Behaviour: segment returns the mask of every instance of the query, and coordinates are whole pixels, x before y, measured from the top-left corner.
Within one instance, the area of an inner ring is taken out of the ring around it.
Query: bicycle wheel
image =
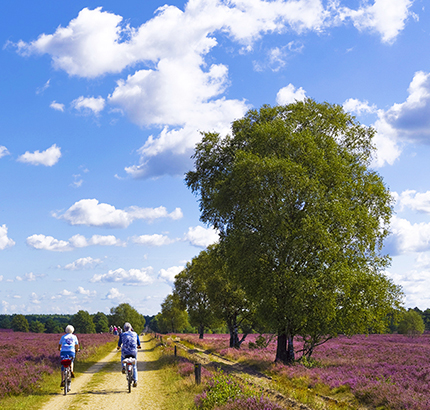
[[[69,368],[65,368],[64,371],[64,395],[67,395],[68,389],[68,378]]]
[[[128,365],[127,368],[127,374],[128,388],[128,392],[131,393],[132,377],[132,369],[130,365]]]

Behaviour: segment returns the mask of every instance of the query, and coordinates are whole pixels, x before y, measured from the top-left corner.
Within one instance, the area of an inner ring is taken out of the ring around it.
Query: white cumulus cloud
[[[195,227],[190,227],[186,235],[185,236],[185,240],[187,240],[193,245],[199,247],[205,248],[210,245],[213,244],[219,240],[219,233],[215,229],[211,228],[206,228],[199,226]]]
[[[173,266],[167,269],[161,269],[159,272],[159,276],[158,274],[159,279],[163,280],[169,283],[173,284],[176,275],[181,272],[184,268],[183,266]]]
[[[430,223],[412,223],[405,219],[394,216],[391,220],[391,233],[386,242],[386,247],[390,254],[395,255],[430,251]]]
[[[12,239],[8,238],[7,234],[8,230],[7,226],[4,224],[0,226],[0,250],[4,250],[5,248],[14,246],[16,244],[15,243]]]
[[[176,241],[171,239],[168,236],[164,235],[156,234],[152,234],[154,235],[144,235],[136,236],[131,238],[132,242],[143,245],[150,246],[161,246],[170,244]]]
[[[109,272],[105,274],[97,274],[92,277],[91,282],[117,282],[127,284],[141,284],[145,285],[153,283],[153,279],[150,275],[154,269],[151,267],[146,267],[148,268],[126,270],[121,268],[114,270],[109,270]]]
[[[56,143],[46,150],[41,152],[38,150],[32,153],[28,151],[24,154],[18,157],[18,161],[21,162],[36,165],[52,166],[57,163],[61,156],[61,148],[56,146]]]
[[[375,0],[372,5],[367,2],[363,2],[363,6],[356,10],[345,8],[344,7],[341,14],[343,18],[348,17],[352,20],[355,26],[360,30],[369,30],[374,31],[380,34],[383,42],[389,43],[393,42],[404,27],[407,19],[411,14],[409,10],[413,3],[413,0]]]
[[[54,109],[55,110],[59,111],[64,112],[65,107],[64,104],[60,103],[59,103],[54,100],[50,105],[50,107]]]
[[[375,105],[371,105],[366,101],[361,101],[357,99],[350,98],[343,103],[343,106],[344,110],[349,112],[355,114],[359,115],[367,113],[374,113],[378,110],[377,109]]]
[[[1,158],[7,155],[11,155],[10,154],[8,150],[5,146],[0,146],[0,158]]]
[[[102,263],[102,259],[95,259],[91,257],[86,257],[84,258],[80,258],[71,263],[65,265],[63,269],[70,270],[80,270],[90,268],[92,268]]]
[[[54,237],[41,234],[35,234],[27,238],[27,244],[31,247],[36,249],[62,252],[65,251],[70,251],[76,248],[81,248],[94,245],[105,246],[125,246],[124,242],[111,235],[101,236],[103,235],[94,235],[88,239],[83,236],[78,234],[71,237],[68,241],[55,239]]]
[[[79,286],[77,292],[79,294],[84,295],[89,297],[93,297],[96,296],[97,292],[96,291],[92,291],[84,289],[83,287]]]
[[[120,300],[122,301],[124,299],[125,295],[119,292],[120,291],[116,288],[111,288],[107,294],[106,293],[105,299],[112,300]]]
[[[104,203],[100,203],[95,199],[83,199],[72,205],[67,211],[60,215],[53,213],[53,216],[65,220],[72,225],[82,225],[111,228],[127,228],[134,220],[143,219],[151,222],[156,219],[163,218],[169,218],[174,220],[182,218],[182,212],[178,207],[169,215],[165,207],[151,208],[142,208],[134,206],[124,210],[118,209],[111,205]]]
[[[42,234],[34,234],[27,238],[26,243],[31,247],[37,249],[62,252],[63,251],[69,251],[73,249],[68,241],[58,240],[51,236],[46,236]]]
[[[85,114],[92,113],[98,115],[105,107],[105,99],[99,96],[98,98],[93,97],[89,97],[85,98],[82,96],[75,100],[71,102],[72,107],[81,112]]]
[[[297,100],[298,101],[304,101],[306,97],[306,92],[301,87],[297,90],[290,82],[290,84],[283,88],[279,90],[277,94],[276,101],[279,105],[286,105],[292,103],[293,103]]]
[[[250,106],[244,101],[226,98],[225,93],[230,85],[228,67],[223,64],[214,64],[208,56],[226,35],[239,52],[252,51],[253,44],[265,35],[293,32],[299,35],[312,31],[318,33],[336,26],[352,22],[360,30],[372,30],[379,34],[384,42],[393,42],[409,17],[412,0],[376,0],[371,5],[364,1],[357,9],[344,8],[338,1],[304,0],[248,0],[193,0],[186,4],[184,10],[168,5],[159,8],[152,19],[137,27],[131,27],[122,17],[98,7],[92,10],[85,8],[65,26],[60,26],[51,34],[42,34],[33,41],[14,44],[21,55],[48,54],[54,67],[71,75],[86,78],[94,78],[113,73],[119,76],[116,86],[110,95],[102,97],[78,97],[71,106],[84,113],[100,114],[107,104],[126,115],[132,122],[142,127],[154,126],[163,130],[156,135],[151,135],[140,149],[136,164],[126,167],[124,171],[135,178],[157,176],[164,174],[181,174],[190,167],[190,154],[201,137],[200,130],[214,130],[223,135],[229,132],[232,121],[243,116]],[[282,48],[270,49],[266,66],[274,70],[284,66],[289,52],[299,52],[301,47],[291,42]],[[287,87],[278,94],[279,101],[288,101],[292,98],[303,99],[304,92],[301,88],[291,90]],[[64,107],[50,105],[56,110]]]

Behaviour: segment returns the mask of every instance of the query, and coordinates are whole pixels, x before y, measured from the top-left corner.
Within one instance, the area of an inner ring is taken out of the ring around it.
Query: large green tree
[[[188,312],[190,324],[198,329],[199,338],[203,339],[205,330],[211,327],[216,321],[215,313],[210,303],[208,295],[207,284],[205,280],[207,270],[210,268],[202,252],[200,255],[192,259],[192,261],[187,263],[185,267],[180,273],[176,275],[174,285],[174,292],[178,295],[181,302]]]
[[[139,334],[144,330],[145,324],[145,320],[144,316],[140,313],[128,303],[123,303],[115,307],[111,308],[109,320],[112,325],[123,327],[125,322],[129,322],[132,326],[135,332]]]
[[[269,107],[249,111],[245,117],[232,123],[232,136],[222,137],[215,133],[205,133],[194,154],[195,170],[186,174],[187,185],[200,197],[201,220],[218,229],[231,271],[242,282],[247,295],[257,305],[260,312],[277,333],[276,361],[290,363],[295,359],[294,336],[303,335],[310,353],[315,346],[340,332],[346,333],[378,331],[384,326],[383,318],[401,303],[401,291],[383,273],[389,262],[389,257],[381,253],[384,238],[388,235],[389,222],[392,211],[392,199],[380,176],[369,168],[374,148],[372,144],[373,129],[362,126],[340,106],[306,100],[285,106]]]
[[[75,329],[75,333],[88,334],[96,333],[95,325],[91,316],[88,312],[83,310],[79,310],[76,314],[72,316],[71,320],[71,324],[73,325]]]

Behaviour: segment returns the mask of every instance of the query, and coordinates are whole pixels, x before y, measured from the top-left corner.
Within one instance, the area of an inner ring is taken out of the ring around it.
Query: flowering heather
[[[14,395],[22,393],[30,393],[35,390],[44,374],[50,374],[56,369],[60,369],[60,363],[58,345],[61,335],[57,334],[45,334],[13,332],[0,332],[0,397],[7,395]],[[97,347],[113,340],[113,336],[106,334],[78,335],[81,351],[76,358],[83,361],[95,352]]]
[[[274,364],[276,349],[276,340],[272,341],[266,349],[258,350],[248,348],[248,341],[254,342],[257,335],[249,335],[240,350],[228,348],[229,335],[207,335],[200,341],[196,335],[180,335],[181,339],[226,356],[232,359],[261,364],[266,367],[270,365],[273,373],[290,378],[306,377],[311,385],[322,383],[334,389],[344,385],[348,386],[353,394],[363,402],[374,407],[382,406],[392,409],[407,409],[426,410],[430,409],[430,335],[426,334],[420,337],[412,338],[401,335],[358,335],[351,337],[339,337],[329,341],[316,349],[313,356],[319,365],[309,368],[301,365],[289,366]],[[300,349],[301,345],[297,339],[296,348]]]
[[[253,410],[281,410],[283,408],[273,403],[268,399],[262,396],[256,398],[256,393],[251,389],[242,385],[221,372],[214,375],[203,392],[199,395],[195,397],[195,404],[198,409],[203,410],[240,410],[244,409]]]
[[[215,407],[215,410],[241,410],[245,409],[250,410],[284,410],[285,408],[280,406],[277,404],[272,402],[268,399],[263,397],[258,398],[256,397],[252,397],[248,398],[240,398],[232,402],[230,402],[223,406],[219,407]]]

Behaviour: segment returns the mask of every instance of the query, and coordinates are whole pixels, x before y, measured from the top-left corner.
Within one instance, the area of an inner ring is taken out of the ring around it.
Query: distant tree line
[[[109,332],[110,325],[123,326],[125,322],[130,322],[136,332],[141,333],[144,329],[146,321],[145,317],[130,305],[126,303],[124,303],[110,309],[110,314],[99,312],[92,314],[84,310],[79,310],[75,315],[43,314],[33,314],[27,315],[19,314],[5,315],[7,314],[0,315],[0,329],[10,329],[14,331],[40,333],[64,333],[65,327],[69,324],[73,325],[75,329],[75,333],[81,334],[86,333],[105,333]]]

